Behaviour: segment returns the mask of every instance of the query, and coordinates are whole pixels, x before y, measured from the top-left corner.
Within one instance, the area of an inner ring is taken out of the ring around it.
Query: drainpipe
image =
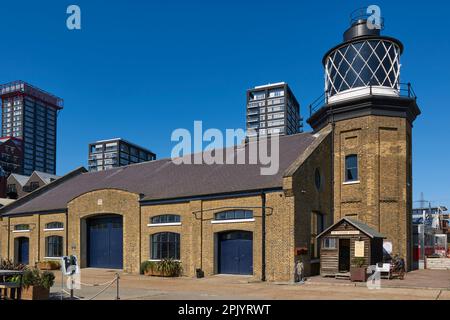
[[[203,270],[203,202],[202,200],[200,206],[201,210],[201,214],[200,225],[201,223],[200,230],[200,270],[204,271]]]
[[[66,251],[66,255],[69,255],[69,233],[68,216],[68,208],[65,213],[65,233],[66,237],[65,241]],[[81,227],[80,229],[80,235],[81,233]]]
[[[8,217],[8,229],[7,227],[8,233],[8,239],[7,243],[8,245],[7,252],[8,260],[11,259],[10,254],[11,238],[10,240],[11,235],[10,222],[10,217]]]
[[[332,225],[335,221],[335,198],[334,200],[335,192],[335,162],[334,164],[335,158],[335,122],[334,117],[333,108],[331,105],[330,109],[331,113],[331,125],[332,127],[331,136],[332,141],[331,142],[331,208],[330,219],[331,217],[330,225]],[[340,167],[339,170],[341,170]]]
[[[261,253],[262,258],[261,273],[262,271],[261,279],[262,281],[266,281],[266,195],[264,191],[263,190],[261,194],[262,202],[262,255]]]

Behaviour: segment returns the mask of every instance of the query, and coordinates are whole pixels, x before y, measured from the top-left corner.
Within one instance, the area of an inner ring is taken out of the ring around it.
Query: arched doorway
[[[218,233],[218,273],[223,274],[230,274],[253,275],[253,233],[246,231],[230,231],[226,232]]]
[[[106,268],[123,269],[123,220],[122,216],[116,215],[103,215],[90,218],[86,220],[87,232],[86,236],[87,238],[87,266],[97,268]]]
[[[29,263],[29,238],[27,237],[19,237],[14,239],[14,251],[15,263],[28,265]]]

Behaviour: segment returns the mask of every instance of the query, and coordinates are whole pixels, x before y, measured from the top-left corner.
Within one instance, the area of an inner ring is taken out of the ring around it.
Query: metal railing
[[[312,102],[309,106],[310,117],[317,111],[322,107],[327,104],[330,97],[328,91],[325,91],[322,95]],[[400,83],[397,90],[400,97],[408,98],[417,100],[417,96],[411,84],[412,83]],[[381,88],[378,86],[374,86],[370,85],[370,86],[353,89],[351,93],[356,93],[369,90],[368,96],[382,96],[384,93],[376,93],[374,89]],[[357,97],[365,96],[367,94],[363,94]]]
[[[69,291],[65,290],[63,285],[61,288],[61,300],[63,300],[63,296],[64,294],[69,295],[71,300],[75,299],[82,300],[93,300],[102,294],[108,289],[114,285],[115,284],[116,285],[115,296],[114,300],[120,300],[120,285],[119,287],[120,276],[116,271],[114,279],[111,280],[103,283],[91,283],[91,284],[79,282],[78,284],[81,286],[90,287],[104,287],[98,292],[93,296],[88,298],[82,298],[75,295],[74,296],[74,291],[73,289]]]

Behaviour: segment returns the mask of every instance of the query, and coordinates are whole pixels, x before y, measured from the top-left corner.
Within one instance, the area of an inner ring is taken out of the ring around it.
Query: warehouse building
[[[232,274],[248,274],[271,280],[289,280],[294,272],[295,248],[309,246],[311,213],[320,216],[325,225],[331,224],[330,156],[331,130],[326,129],[316,134],[306,133],[280,137],[280,170],[276,176],[260,176],[260,165],[176,165],[169,158],[97,172],[88,172],[82,167],[18,200],[2,210],[1,255],[20,263],[33,264],[38,261],[55,258],[68,254],[76,254],[80,259],[81,267],[116,268],[137,274],[141,261],[169,258],[182,260],[185,275],[193,276],[196,269],[203,269],[207,275],[219,273]],[[240,152],[247,152],[253,142],[249,142]],[[308,174],[312,170],[316,175]]]

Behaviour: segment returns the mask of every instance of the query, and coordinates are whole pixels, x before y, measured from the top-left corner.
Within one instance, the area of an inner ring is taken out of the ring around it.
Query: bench
[[[19,299],[20,295],[20,291],[21,285],[17,283],[11,282],[2,282],[4,283],[0,283],[0,299],[10,299],[14,300],[15,299]]]

